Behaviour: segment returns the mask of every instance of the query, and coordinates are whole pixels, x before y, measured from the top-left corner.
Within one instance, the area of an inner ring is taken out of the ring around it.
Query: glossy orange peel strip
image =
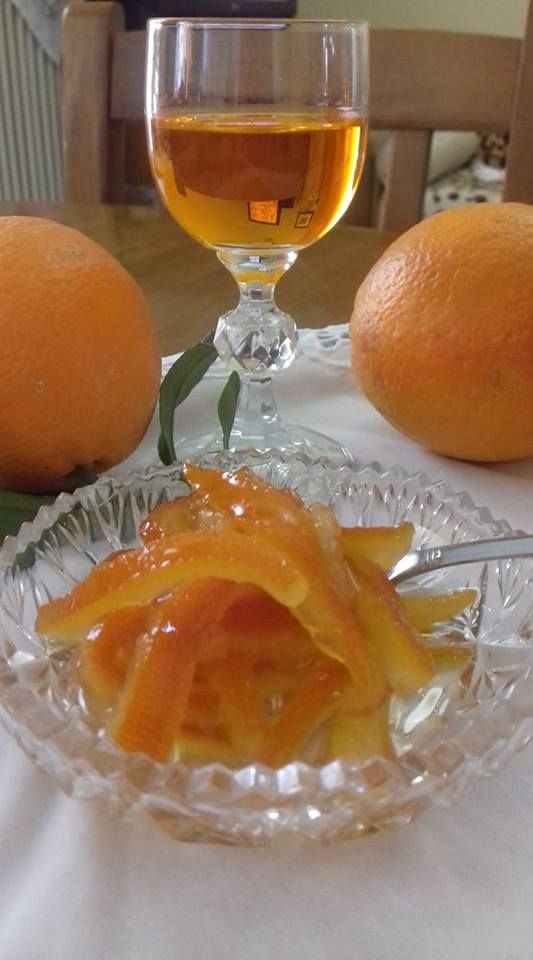
[[[265,714],[259,696],[257,681],[253,663],[243,656],[231,656],[223,660],[211,664],[208,670],[208,681],[217,693],[219,698],[221,720],[228,739],[232,746],[243,762],[252,761],[259,756],[267,731]]]
[[[364,716],[359,716],[341,708],[332,720],[327,733],[327,749],[329,757],[339,757],[349,762],[359,762],[378,756],[389,758],[394,755],[389,732],[389,704],[388,700],[371,713]]]
[[[194,728],[184,727],[175,738],[174,745],[176,759],[186,764],[202,764],[219,763],[229,767],[237,767],[242,764],[239,756],[228,741],[223,736],[210,735]]]
[[[348,561],[363,557],[377,564],[381,569],[386,570],[393,566],[410,549],[414,533],[414,525],[409,522],[403,522],[395,526],[382,527],[384,526],[340,528],[340,542],[345,556]]]
[[[91,627],[112,611],[133,605],[144,605],[178,587],[199,579],[220,578],[239,583],[253,583],[286,607],[296,607],[306,598],[309,588],[304,577],[281,550],[273,545],[268,551],[253,538],[229,531],[215,532],[193,531],[166,537],[148,547],[125,552],[97,567],[65,597],[50,602],[39,609],[36,621],[36,629],[54,643],[75,644],[83,639]]]
[[[261,590],[251,587],[243,587],[241,594],[237,596],[234,603],[225,612],[220,625],[227,635],[228,650],[234,655],[243,656],[257,663],[266,662],[293,664],[311,659],[316,654],[316,648],[310,636],[290,611]]]
[[[434,673],[430,655],[420,641],[418,633],[408,620],[400,598],[382,570],[376,565],[362,557],[352,561],[355,590],[352,603],[355,615],[370,643],[374,646],[391,689],[400,696],[408,695],[428,683]]]
[[[304,505],[300,498],[290,489],[279,489],[273,487],[245,468],[230,474],[202,468],[189,464],[184,467],[184,477],[192,487],[191,510],[199,522],[202,513],[218,513],[238,523],[269,524],[293,524],[310,529],[311,525]]]
[[[402,596],[402,603],[408,618],[415,628],[422,633],[430,632],[436,623],[444,622],[452,619],[461,613],[475,601],[478,592],[474,589],[467,588],[454,591],[447,594],[437,595],[423,594]]]
[[[297,530],[286,527],[275,532],[261,532],[260,537],[267,551],[274,543],[283,550],[291,563],[300,570],[309,585],[309,591],[303,601],[291,611],[309,634],[320,651],[346,666],[358,690],[362,710],[372,710],[381,703],[388,690],[383,667],[363,633],[351,608],[348,595],[342,597],[336,586],[329,577],[321,551],[312,549]]]
[[[185,587],[181,592],[162,602],[152,612],[152,621],[144,635],[138,640],[126,682],[107,730],[118,745],[130,752],[144,752],[157,761],[164,761],[168,758],[173,742],[185,716],[198,658],[205,644],[205,630],[219,620],[231,599],[231,585],[221,580],[196,582]]]
[[[150,545],[167,536],[184,532],[195,528],[190,509],[190,495],[185,495],[181,498],[173,501],[164,502],[155,507],[139,526],[139,536],[145,545]]]
[[[145,629],[148,613],[145,607],[133,606],[113,611],[91,629],[79,648],[77,671],[78,679],[86,695],[103,705],[112,704],[122,689],[135,650],[136,642]]]
[[[273,767],[282,766],[298,756],[317,730],[335,711],[339,706],[341,693],[349,678],[347,671],[337,662],[325,659],[310,666],[303,671],[297,687],[287,700],[276,723],[273,727],[260,756],[263,762]]]

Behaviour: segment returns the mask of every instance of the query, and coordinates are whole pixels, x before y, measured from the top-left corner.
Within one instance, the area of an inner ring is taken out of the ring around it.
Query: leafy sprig
[[[236,412],[240,393],[240,379],[237,372],[233,371],[230,375],[221,393],[218,403],[218,418],[222,429],[223,439],[223,446],[226,451],[229,446],[229,441],[234,422]]]
[[[177,457],[173,438],[175,414],[177,409],[189,395],[193,389],[203,378],[219,355],[213,343],[214,333],[212,332],[203,339],[189,348],[176,360],[163,379],[159,394],[159,422],[160,430],[158,442],[158,452],[161,460],[166,466],[176,461]],[[223,389],[218,402],[218,416],[222,431],[224,449],[228,449],[240,392],[240,381],[238,373],[232,372]]]

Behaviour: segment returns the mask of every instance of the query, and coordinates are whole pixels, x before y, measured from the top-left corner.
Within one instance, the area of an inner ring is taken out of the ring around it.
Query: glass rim
[[[335,28],[350,27],[359,30],[369,28],[369,21],[337,18],[330,18],[326,20],[317,18],[265,18],[213,17],[209,18],[193,17],[157,17],[148,19],[147,24],[149,29],[156,26],[176,26],[180,24],[204,28],[209,27],[221,27],[231,29],[242,27],[281,27],[290,26],[294,27]]]

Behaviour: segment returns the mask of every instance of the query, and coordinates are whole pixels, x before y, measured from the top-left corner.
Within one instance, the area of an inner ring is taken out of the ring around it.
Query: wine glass
[[[200,19],[157,19],[149,21],[146,84],[146,114],[149,152],[154,179],[169,213],[192,237],[212,249],[237,282],[240,296],[237,307],[219,317],[213,342],[221,359],[240,375],[240,393],[229,446],[246,460],[246,450],[297,452],[313,460],[323,457],[339,462],[350,461],[350,454],[336,441],[303,427],[282,423],[272,393],[272,374],[287,369],[294,359],[298,339],[295,321],[278,307],[273,296],[277,282],[297,259],[298,253],[328,232],[348,208],[361,175],[367,136],[368,67],[368,25],[350,21]],[[179,443],[183,460],[222,449],[222,435],[211,434]]]

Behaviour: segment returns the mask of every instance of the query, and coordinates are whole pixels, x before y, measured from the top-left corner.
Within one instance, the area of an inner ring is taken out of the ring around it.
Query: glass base
[[[176,441],[176,453],[178,461],[194,462],[206,466],[217,466],[253,464],[255,453],[266,454],[271,450],[279,451],[286,455],[297,456],[309,464],[325,461],[331,467],[354,466],[355,462],[351,453],[339,442],[314,430],[289,424],[260,437],[235,438],[232,433],[229,451],[223,450],[221,431]]]

